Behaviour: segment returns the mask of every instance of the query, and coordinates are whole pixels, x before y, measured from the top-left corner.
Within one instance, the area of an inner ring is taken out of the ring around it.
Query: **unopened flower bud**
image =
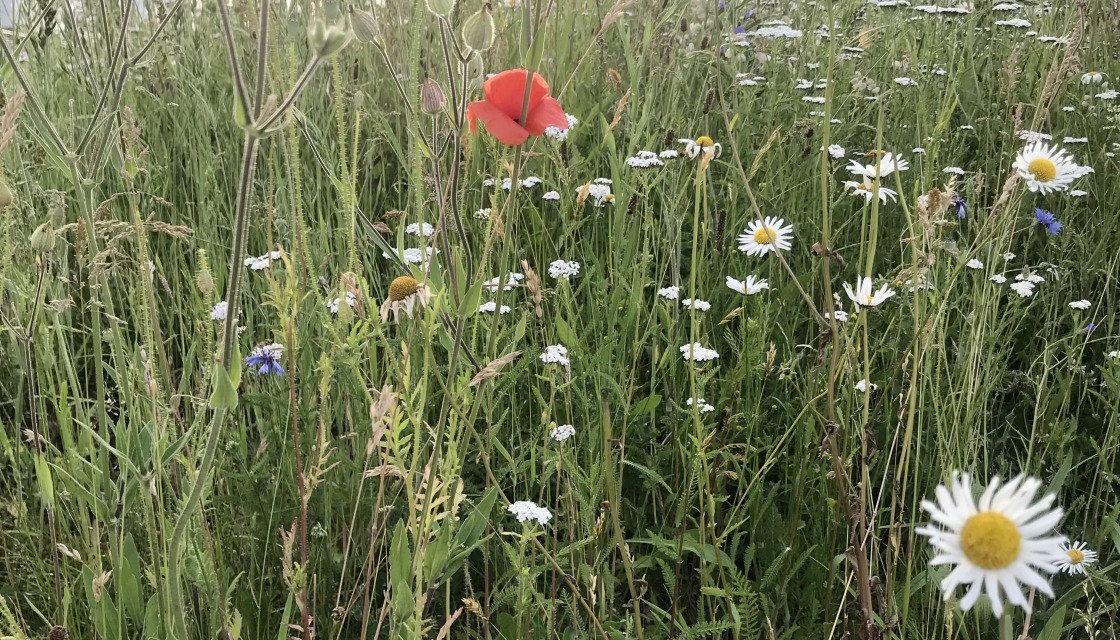
[[[468,18],[464,23],[462,29],[462,35],[463,43],[468,47],[476,51],[486,51],[493,45],[496,37],[496,27],[488,4]]]
[[[36,228],[31,237],[30,242],[32,250],[37,253],[49,253],[54,249],[55,243],[55,235],[54,230],[50,222],[44,222]]]
[[[0,209],[9,207],[14,201],[14,195],[6,182],[0,179]]]
[[[313,19],[308,26],[308,33],[310,49],[319,57],[323,58],[331,56],[341,50],[349,40],[351,34],[342,25],[327,25],[322,19]]]
[[[199,260],[199,269],[196,275],[196,285],[198,289],[203,295],[208,296],[214,290],[215,284],[209,265],[207,253],[203,250],[198,250]]]
[[[424,81],[420,87],[420,103],[421,111],[430,115],[439,113],[443,110],[446,104],[445,94],[437,82],[429,78]]]
[[[441,17],[448,17],[454,9],[455,5],[455,0],[427,0],[426,4],[429,11],[435,15]]]
[[[351,13],[351,24],[355,38],[360,42],[365,43],[370,43],[379,39],[380,35],[380,29],[376,18],[372,12],[362,10],[358,9],[354,9]]]

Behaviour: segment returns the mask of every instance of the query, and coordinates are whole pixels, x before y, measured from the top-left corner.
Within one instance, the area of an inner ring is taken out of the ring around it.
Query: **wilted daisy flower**
[[[541,525],[545,525],[552,519],[552,515],[547,508],[541,507],[530,501],[518,501],[509,505],[507,509],[510,513],[516,516],[519,522],[535,521]]]
[[[1011,284],[1010,288],[1022,298],[1027,298],[1033,295],[1035,284],[1029,281],[1023,280],[1025,281],[1019,281]]]
[[[557,442],[564,442],[575,435],[575,430],[574,426],[570,424],[560,425],[551,430],[550,437]]]
[[[1062,230],[1063,226],[1053,213],[1040,208],[1036,208],[1033,214],[1037,222],[1045,228],[1046,232],[1050,235],[1057,235]]]
[[[570,114],[565,114],[568,122],[568,127],[564,129],[552,126],[546,128],[544,132],[548,137],[561,141],[565,141],[569,134],[576,124],[578,124],[578,119]]]
[[[435,231],[434,226],[429,223],[425,222],[423,223],[411,223],[406,226],[405,231],[406,233],[414,235],[422,235],[429,238]]]
[[[404,314],[411,319],[417,306],[424,307],[430,301],[432,294],[427,285],[421,283],[411,276],[401,276],[396,278],[390,283],[388,296],[380,307],[380,317],[382,322],[387,322],[390,313],[392,313],[394,322],[398,322],[400,313]]]
[[[869,277],[857,277],[856,285],[854,289],[849,283],[844,283],[843,287],[849,299],[853,301],[857,306],[864,307],[872,307],[880,305],[892,296],[896,295],[895,291],[885,284],[877,291],[873,291],[873,280]]]
[[[973,496],[968,474],[955,474],[950,488],[940,484],[936,490],[936,502],[922,500],[922,508],[930,513],[934,523],[917,529],[917,533],[928,536],[937,553],[931,561],[932,565],[954,565],[953,569],[941,582],[945,600],[950,600],[957,585],[971,585],[959,604],[963,611],[968,611],[985,591],[988,595],[994,615],[1001,616],[1003,609],[1001,591],[1009,602],[1026,610],[1031,608],[1019,585],[1025,584],[1052,598],[1053,592],[1048,582],[1038,571],[1053,573],[1057,570],[1053,563],[1060,558],[1057,546],[1062,537],[1043,537],[1057,525],[1063,515],[1060,508],[1050,508],[1056,497],[1052,494],[1034,501],[1042,481],[1020,475],[1003,485],[998,477],[993,478],[977,503]]]
[[[680,289],[677,285],[658,289],[657,295],[668,300],[678,300]]]
[[[711,309],[711,304],[706,301],[698,299],[685,299],[681,301],[681,305],[698,311],[705,312]]]
[[[834,159],[840,159],[844,158],[846,154],[846,150],[841,145],[833,144],[828,146],[827,150],[830,156]]]
[[[753,295],[769,288],[768,281],[757,277],[753,275],[748,275],[744,280],[740,281],[730,276],[726,276],[726,286],[733,290],[746,295]]]
[[[559,192],[554,190],[550,190],[543,194],[542,199],[548,201],[558,201],[561,197]]]
[[[705,347],[698,343],[687,344],[680,347],[680,351],[684,359],[699,362],[711,361],[718,358],[719,354],[715,351]]]
[[[549,274],[551,278],[569,280],[571,277],[579,275],[581,264],[578,262],[572,261],[556,260],[551,263],[549,267]]]
[[[228,303],[224,300],[216,303],[212,308],[210,314],[210,318],[215,321],[221,321],[226,319],[228,312]]]
[[[715,407],[709,404],[707,404],[704,398],[694,399],[696,398],[689,398],[686,402],[687,406],[691,407],[692,406],[697,405],[700,413],[708,413],[714,411]]]
[[[1090,549],[1085,541],[1075,542],[1070,542],[1064,539],[1058,546],[1060,557],[1054,564],[1060,570],[1072,575],[1084,575],[1086,571],[1085,567],[1096,562],[1098,556],[1097,552]]]
[[[245,360],[245,364],[250,367],[255,368],[255,372],[260,375],[271,375],[282,376],[286,373],[280,363],[285,346],[279,343],[272,343],[265,345],[260,345],[254,348],[250,354]]]
[[[338,313],[341,301],[340,298],[335,298],[325,304],[332,315],[336,315]],[[357,298],[353,292],[348,291],[344,296],[349,307],[354,307]]]
[[[656,153],[647,150],[643,150],[626,160],[627,165],[634,168],[642,168],[659,167],[664,166],[664,162],[660,159]]]
[[[886,153],[875,163],[864,165],[852,159],[847,168],[849,172],[855,175],[870,179],[887,177],[896,171],[903,171],[909,168],[909,163],[900,156],[894,156],[891,152]]]
[[[497,303],[494,301],[488,301],[480,305],[478,309],[478,313],[492,313],[498,309]],[[500,309],[500,313],[502,316],[511,312],[511,307],[505,305],[501,305]]]
[[[1072,309],[1079,310],[1085,310],[1089,309],[1092,305],[1091,301],[1085,299],[1070,302],[1068,306]]]
[[[791,248],[792,233],[793,225],[785,225],[782,218],[767,216],[762,221],[754,220],[749,223],[745,233],[738,236],[739,250],[749,255],[763,256],[772,251],[787,250]]]
[[[967,268],[980,270],[984,268],[984,264],[980,260],[973,258],[968,261],[965,265]]]
[[[867,379],[862,379],[854,385],[855,390],[859,391],[861,393],[865,393],[867,390]],[[871,382],[871,391],[873,392],[878,390],[879,386]]]
[[[473,216],[477,219],[484,220],[489,220],[492,213],[492,208],[483,208],[475,211]]]
[[[1099,84],[1103,82],[1105,76],[1101,73],[1096,71],[1091,71],[1081,75],[1081,83],[1084,85],[1095,84]]]
[[[897,192],[891,189],[881,186],[870,180],[866,180],[862,182],[850,181],[844,181],[844,185],[845,189],[852,189],[851,194],[864,197],[865,202],[871,202],[877,194],[881,203],[885,204],[888,200],[897,201]]]
[[[548,346],[545,349],[539,356],[542,362],[549,364],[559,364],[567,367],[570,363],[568,356],[568,351],[565,346],[557,344]]]
[[[1081,175],[1079,168],[1065,151],[1039,142],[1035,142],[1027,146],[1017,157],[1013,165],[1017,172],[1027,183],[1028,189],[1033,192],[1038,192],[1044,195],[1053,191],[1063,191],[1068,189],[1073,180]]]
[[[722,149],[721,145],[708,136],[700,136],[695,140],[683,138],[677,141],[685,145],[685,152],[690,158],[694,159],[702,154],[707,158],[718,157]]]

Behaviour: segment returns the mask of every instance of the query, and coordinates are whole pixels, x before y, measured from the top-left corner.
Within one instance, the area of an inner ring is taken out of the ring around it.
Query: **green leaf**
[[[36,478],[44,506],[53,511],[55,502],[55,494],[52,475],[50,470],[50,466],[42,455],[37,454],[34,458],[34,463]]]
[[[158,597],[154,595],[148,599],[145,610],[141,640],[161,640],[164,636],[160,616]]]
[[[484,540],[484,535],[490,516],[499,493],[495,487],[490,487],[477,502],[475,508],[465,520],[456,534],[450,549],[451,555],[445,570],[445,574],[449,575],[457,572],[467,558]]]
[[[138,551],[132,534],[125,534],[121,550],[122,560],[118,569],[121,603],[125,610],[132,619],[139,620],[145,615],[141,586],[141,576],[142,566]]]
[[[462,299],[458,311],[458,317],[466,317],[475,313],[479,307],[482,289],[484,281],[480,279],[471,286]]]
[[[631,417],[641,416],[653,412],[659,406],[662,400],[662,396],[657,394],[651,394],[634,404],[630,412]]]
[[[215,410],[222,409],[232,409],[236,407],[238,403],[238,394],[236,389],[225,366],[217,365],[214,371],[214,388],[209,401],[210,408]]]
[[[1052,613],[1049,619],[1034,640],[1060,640],[1067,611],[1066,607],[1060,607]]]
[[[398,621],[404,621],[411,617],[415,607],[412,580],[412,561],[407,532],[403,521],[398,521],[393,534],[389,559],[389,570],[391,582],[391,600],[393,616]]]

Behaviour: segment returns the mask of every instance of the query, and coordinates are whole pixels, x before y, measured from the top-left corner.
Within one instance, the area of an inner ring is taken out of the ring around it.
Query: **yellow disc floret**
[[[1085,554],[1078,549],[1074,548],[1070,548],[1067,552],[1070,564],[1079,565],[1083,563],[1085,559]]]
[[[695,145],[702,147],[710,147],[714,144],[714,140],[708,136],[699,136],[695,141]]]
[[[981,568],[991,570],[1002,569],[1012,564],[1019,555],[1021,544],[1021,536],[1017,527],[1011,520],[1001,513],[989,511],[980,513],[968,519],[961,531],[960,538],[962,550],[969,561]]]
[[[1041,182],[1049,182],[1055,179],[1057,172],[1057,168],[1053,161],[1048,158],[1036,158],[1029,163],[1028,170],[1035,178]]]
[[[415,279],[409,276],[400,276],[393,280],[389,287],[389,301],[398,302],[405,299],[419,291],[422,285]]]
[[[777,234],[774,230],[767,226],[762,226],[757,230],[756,230],[753,236],[754,241],[759,244],[772,244],[777,238]]]

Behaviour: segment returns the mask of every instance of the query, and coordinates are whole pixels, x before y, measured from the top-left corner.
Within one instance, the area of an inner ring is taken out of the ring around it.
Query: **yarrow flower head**
[[[1027,298],[1032,296],[1034,291],[1035,285],[1034,283],[1028,280],[1013,282],[1010,286],[1011,290],[1017,294],[1022,298]]]
[[[710,361],[718,358],[719,354],[714,350],[705,347],[699,342],[680,346],[680,352],[685,360],[700,362]]]
[[[681,301],[681,305],[696,311],[705,312],[711,309],[711,304],[706,301],[698,299],[685,299]]]
[[[575,430],[574,426],[570,424],[556,426],[551,430],[550,437],[557,442],[564,442],[575,435]]]
[[[748,275],[744,280],[740,281],[730,276],[726,276],[726,286],[733,290],[746,295],[753,295],[769,288],[768,281],[757,277],[753,275]]]
[[[434,234],[435,229],[432,224],[425,222],[423,223],[411,223],[406,226],[405,232],[413,235],[429,237]]]
[[[549,267],[549,274],[551,278],[569,280],[571,277],[579,275],[581,266],[579,262],[572,261],[556,260],[551,263]]]
[[[843,287],[850,300],[860,307],[873,307],[878,306],[897,293],[885,283],[878,291],[873,291],[873,280],[869,277],[857,277],[855,289],[848,283],[844,283]]]
[[[1068,306],[1072,309],[1079,310],[1085,310],[1089,309],[1092,305],[1091,301],[1085,299],[1070,302]]]
[[[577,118],[570,114],[564,114],[568,124],[567,127],[550,126],[545,128],[545,135],[553,139],[560,141],[565,141],[572,130],[579,122]]]
[[[341,298],[334,298],[334,299],[326,303],[328,310],[333,316],[338,314],[341,302]],[[353,292],[347,291],[345,295],[345,299],[348,306],[352,308],[354,307],[357,301],[356,296]]]
[[[427,305],[432,295],[427,285],[421,283],[411,276],[401,276],[394,279],[390,284],[387,297],[380,307],[380,317],[382,322],[387,322],[390,312],[393,316],[393,321],[398,323],[401,312],[411,319],[418,305],[421,308]]]
[[[567,367],[570,363],[568,356],[568,351],[565,346],[557,344],[548,346],[545,349],[539,356],[541,361],[547,364],[559,364]]]
[[[1072,575],[1086,575],[1086,566],[1094,564],[1099,556],[1096,551],[1089,549],[1085,541],[1073,542],[1063,540],[1058,547],[1058,551],[1063,557],[1055,562],[1055,566],[1060,570]]]
[[[228,312],[228,303],[224,300],[216,303],[213,307],[210,313],[210,318],[215,321],[221,321],[226,319]]]
[[[1049,235],[1057,235],[1062,230],[1063,226],[1053,213],[1040,208],[1036,208],[1033,215],[1038,223],[1043,226]]]
[[[754,220],[749,223],[745,233],[738,236],[739,250],[749,255],[763,256],[772,251],[789,250],[791,246],[793,224],[785,225],[784,219],[770,216],[766,216],[762,221]]]
[[[488,301],[480,305],[478,309],[478,313],[492,313],[499,310],[496,301]],[[511,312],[511,307],[505,305],[501,305],[500,310],[500,315],[504,315]]]
[[[691,407],[695,405],[700,413],[709,413],[715,411],[715,407],[707,403],[704,398],[689,398],[686,402],[687,406]]]
[[[281,259],[282,255],[282,251],[272,251],[260,256],[246,258],[243,262],[244,266],[248,267],[252,270],[257,271],[269,268],[273,262]]]
[[[658,290],[657,294],[658,296],[668,300],[677,300],[681,289],[677,286],[670,286]]]
[[[270,375],[283,376],[286,372],[279,362],[284,352],[284,345],[279,343],[272,343],[255,347],[250,354],[245,360],[245,364],[250,367],[255,368],[256,373],[260,375]]]
[[[1058,570],[1054,563],[1062,558],[1058,546],[1063,537],[1046,537],[1062,519],[1062,509],[1051,507],[1056,497],[1052,494],[1036,501],[1035,497],[1042,486],[1041,480],[1020,475],[1005,484],[994,477],[977,502],[973,496],[971,482],[967,474],[954,475],[951,486],[938,485],[935,502],[924,500],[921,507],[932,515],[933,524],[917,528],[917,533],[928,537],[936,552],[931,565],[953,565],[952,571],[941,582],[945,600],[950,600],[957,585],[971,585],[959,604],[962,610],[968,611],[985,591],[991,601],[993,613],[998,617],[1003,613],[1003,598],[1029,612],[1030,605],[1020,586],[1027,585],[1050,597],[1054,595],[1049,583],[1040,572],[1054,573]]]
[[[524,523],[530,521],[535,521],[541,525],[546,525],[552,518],[552,514],[547,508],[539,506],[531,501],[518,501],[509,505],[507,509],[510,513],[517,517],[518,521]]]

